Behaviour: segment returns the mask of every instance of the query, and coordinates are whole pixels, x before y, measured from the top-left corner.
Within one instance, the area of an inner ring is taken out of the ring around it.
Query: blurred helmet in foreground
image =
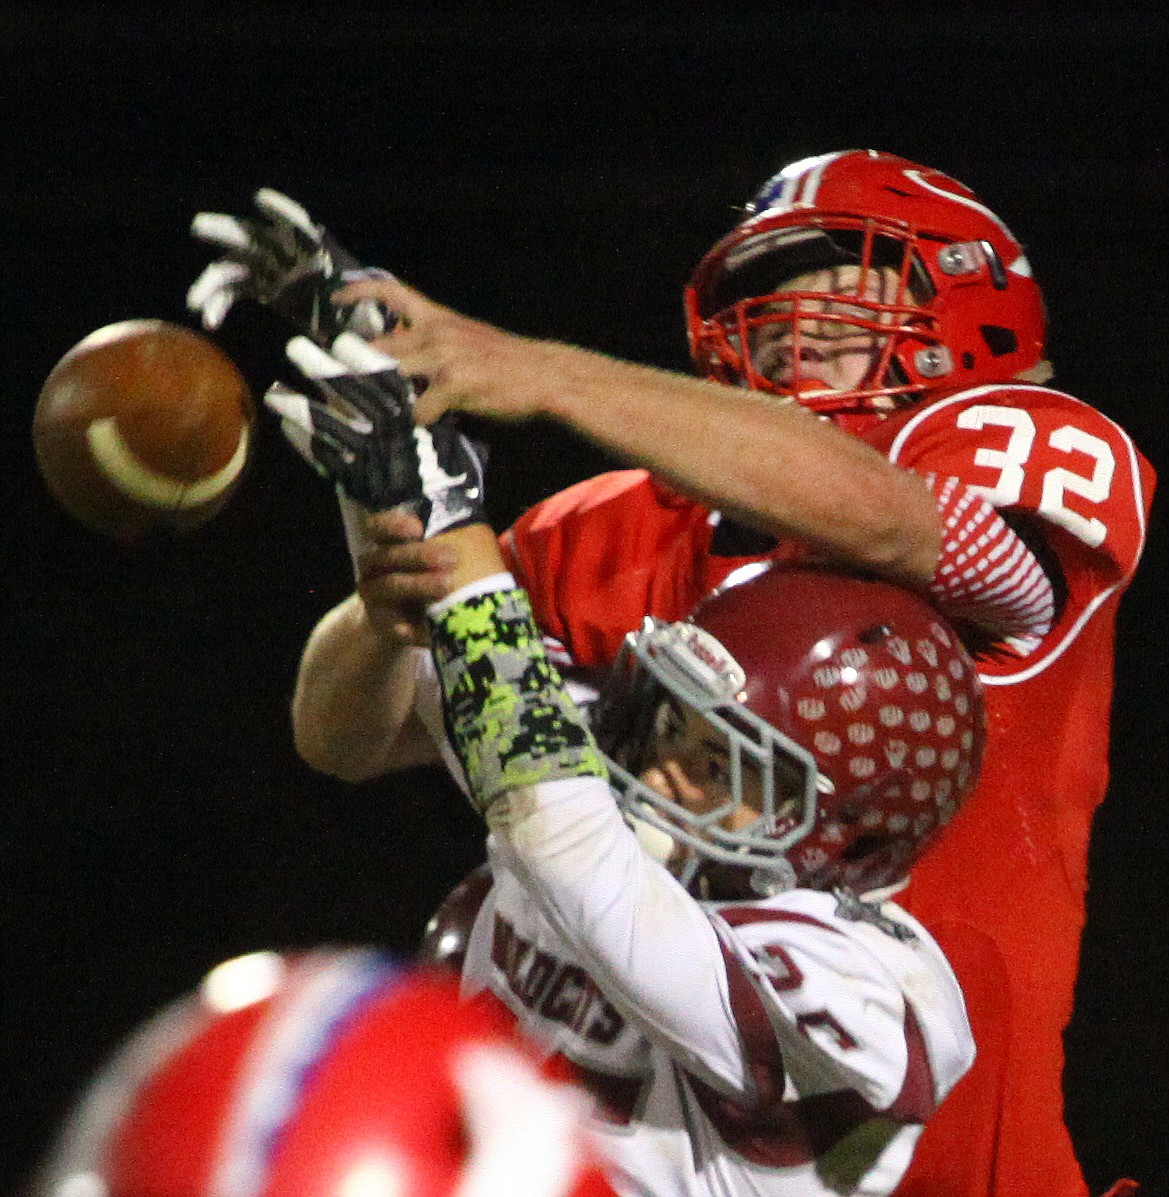
[[[129,1037],[82,1095],[30,1190],[34,1197],[613,1197],[592,1161],[584,1127],[586,1103],[572,1087],[547,1081],[514,1037],[511,1020],[501,1009],[460,1002],[454,980],[402,966],[372,951],[345,949],[290,954],[258,953],[231,960],[211,971],[196,992],[168,1007]]]

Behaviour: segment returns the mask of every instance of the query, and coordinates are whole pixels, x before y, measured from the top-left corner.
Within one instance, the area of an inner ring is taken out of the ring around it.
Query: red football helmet
[[[83,1095],[30,1192],[40,1197],[614,1197],[589,1156],[583,1126],[587,1105],[574,1088],[545,1080],[513,1036],[511,1019],[499,1008],[460,1002],[454,980],[399,966],[374,952],[347,948],[298,954],[258,953],[227,962],[208,974],[198,992],[170,1006],[130,1037]]]
[[[808,408],[833,415],[885,410],[944,389],[1007,381],[1041,364],[1045,331],[1044,305],[1021,245],[999,219],[964,185],[937,171],[884,152],[855,150],[826,154],[789,164],[767,182],[747,207],[747,217],[703,257],[684,292],[691,354],[700,374],[737,385],[794,396]],[[867,375],[854,389],[830,391],[817,379],[810,341],[813,327],[839,337],[864,332],[877,346]],[[785,283],[806,272],[851,264],[860,267],[858,282],[844,293],[785,290]],[[789,364],[780,382],[775,370],[752,360],[761,327],[782,324]],[[896,284],[878,300],[869,286],[878,267],[889,267]]]
[[[688,884],[701,875],[747,874],[754,890],[765,893],[797,886],[864,893],[898,882],[959,809],[977,779],[984,737],[984,713],[977,670],[956,635],[924,600],[894,585],[815,567],[744,566],[682,623],[651,622],[628,637],[598,711],[598,738],[608,754],[622,809],[638,831],[648,824],[690,850],[679,877]],[[728,801],[699,815],[651,789],[635,776],[652,758],[655,729],[664,702],[680,703],[702,716],[725,739],[730,779]],[[762,777],[762,812],[747,827],[729,831],[725,822],[744,803],[743,774],[749,768]]]

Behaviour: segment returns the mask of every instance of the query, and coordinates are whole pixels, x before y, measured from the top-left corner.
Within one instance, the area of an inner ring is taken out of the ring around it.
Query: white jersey
[[[891,1193],[905,1169],[924,1121],[972,1063],[974,1050],[960,989],[937,945],[911,917],[887,901],[877,921],[845,918],[833,895],[801,889],[766,900],[737,903],[697,903],[664,868],[644,855],[620,816],[607,785],[594,777],[545,784],[513,795],[505,826],[497,818],[488,849],[494,882],[471,930],[462,978],[468,995],[490,989],[509,1006],[533,1041],[572,1060],[597,1099],[599,1137],[616,1187],[624,1194],[660,1197],[772,1197]]]
[[[908,1164],[923,1123],[974,1061],[974,1044],[958,982],[938,946],[918,922],[890,901],[881,904],[878,922],[845,917],[832,894],[802,889],[751,902],[705,903],[695,900],[666,869],[645,854],[621,816],[606,781],[583,776],[513,792],[492,811],[488,856],[494,882],[472,925],[462,970],[467,995],[490,990],[512,1010],[530,1040],[570,1060],[596,1099],[598,1138],[622,1197],[881,1197],[892,1192]],[[417,654],[416,707],[459,785],[468,784],[444,734],[438,688],[429,653]]]

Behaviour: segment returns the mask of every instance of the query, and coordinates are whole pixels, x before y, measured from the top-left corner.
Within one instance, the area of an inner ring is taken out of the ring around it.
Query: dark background
[[[481,834],[470,814],[429,772],[355,789],[313,775],[293,756],[286,709],[300,647],[316,618],[349,590],[349,568],[332,499],[265,422],[245,485],[215,523],[181,544],[128,555],[75,525],[48,499],[35,471],[28,428],[40,382],[63,352],[96,326],[146,315],[187,323],[182,295],[207,258],[185,233],[195,210],[246,211],[257,185],[287,190],[366,260],[387,265],[443,302],[526,334],[561,338],[668,367],[687,368],[679,292],[688,272],[759,182],[787,160],[828,149],[875,146],[939,167],[971,185],[1023,239],[1052,311],[1057,383],[1113,415],[1165,472],[1167,214],[1165,18],[1146,5],[724,3],[706,6],[629,5],[630,10],[543,5],[173,5],[7,6],[0,17],[0,242],[3,246],[2,523],[3,798],[0,802],[0,1087],[10,1111],[0,1129],[0,1190],[6,1191],[38,1152],[71,1093],[119,1036],[226,956],[260,947],[356,940],[408,951],[434,905],[481,855]],[[1169,1105],[1166,760],[1166,540],[1155,515],[1146,562],[1121,614],[1112,791],[1097,820],[1080,990],[1068,1042],[1068,1121],[1094,1189],[1127,1172],[1169,1192],[1161,1141]],[[500,528],[532,501],[607,464],[561,430],[527,426],[495,434],[491,518]],[[274,367],[238,315],[222,339],[258,387]]]

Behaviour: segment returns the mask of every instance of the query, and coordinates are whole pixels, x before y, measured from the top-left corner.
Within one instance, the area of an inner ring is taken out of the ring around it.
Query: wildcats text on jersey
[[[586,1041],[605,1046],[612,1044],[626,1025],[621,1016],[605,998],[585,969],[573,962],[559,958],[523,938],[508,919],[496,912],[494,917],[491,950],[492,962],[505,979],[508,989],[528,1008],[551,1022],[562,1024]]]

